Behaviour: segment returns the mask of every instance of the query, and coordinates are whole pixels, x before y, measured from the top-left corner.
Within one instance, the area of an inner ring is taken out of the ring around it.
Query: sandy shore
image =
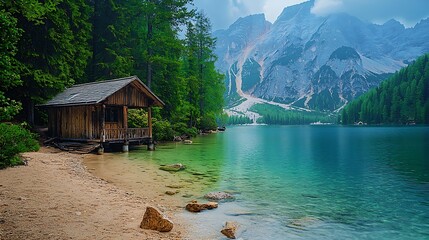
[[[82,163],[84,156],[62,152],[49,148],[44,147],[39,152],[22,154],[28,161],[28,166],[22,166],[0,170],[0,240],[13,239],[183,239],[186,234],[184,226],[176,222],[175,214],[182,210],[177,205],[175,201],[163,201],[161,205],[149,197],[145,197],[129,192],[95,176],[89,173]],[[160,208],[175,224],[173,230],[168,233],[159,233],[155,231],[143,230],[139,228],[146,206],[154,206]],[[148,196],[153,196],[152,190],[148,188]]]

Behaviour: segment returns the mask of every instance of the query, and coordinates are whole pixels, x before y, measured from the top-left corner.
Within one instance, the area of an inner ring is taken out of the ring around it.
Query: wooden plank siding
[[[149,103],[148,99],[144,93],[133,84],[131,83],[125,87],[110,96],[105,100],[104,104],[109,105],[123,106],[127,106],[130,108],[139,108],[148,107]]]
[[[62,107],[50,109],[48,110],[49,126],[48,125],[50,136],[61,136],[61,138],[76,139],[94,139],[99,138],[100,134],[98,123],[98,117],[97,110],[95,106],[75,106],[71,107]]]

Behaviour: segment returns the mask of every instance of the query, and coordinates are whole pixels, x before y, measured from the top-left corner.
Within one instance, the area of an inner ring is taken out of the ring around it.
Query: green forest
[[[341,112],[341,122],[344,124],[353,124],[359,122],[370,124],[429,124],[429,54],[425,54],[407,67],[402,69],[391,77],[383,82],[379,87],[371,90],[348,104]]]
[[[328,113],[311,111],[311,112],[295,110],[286,110],[281,107],[267,104],[256,104],[249,109],[263,116],[259,120],[258,118],[258,123],[262,123],[276,125],[293,125],[308,124],[319,121],[325,123],[332,123],[336,122],[336,115]]]
[[[192,0],[132,0],[128,1],[110,0],[59,0],[41,1],[35,0],[21,1],[1,0],[0,29],[1,39],[0,84],[1,121],[20,120],[31,124],[43,124],[46,118],[35,106],[46,101],[69,86],[76,84],[136,75],[146,83],[167,105],[155,117],[159,120],[167,120],[172,126],[185,124],[189,128],[214,128],[216,116],[222,112],[223,100],[223,77],[215,68],[214,63],[217,59],[213,53],[216,41],[211,36],[211,25],[209,19],[202,13],[191,8]]]
[[[153,118],[154,136],[157,140],[171,140],[174,135],[195,135],[198,129],[212,129],[217,127],[216,118],[222,114],[224,85],[223,76],[215,68],[216,57],[213,53],[215,45],[215,39],[211,37],[211,23],[204,13],[194,8],[192,0],[49,0],[45,1],[33,0],[0,0],[0,123],[3,128],[14,129],[8,134],[1,135],[0,145],[5,145],[18,135],[17,131],[30,137],[31,133],[24,129],[16,128],[13,124],[30,129],[35,126],[43,126],[47,120],[46,114],[36,105],[44,103],[66,88],[76,84],[105,80],[136,75],[166,104],[164,108],[154,110]],[[131,125],[140,125],[145,123],[135,122],[144,111],[130,112]]]

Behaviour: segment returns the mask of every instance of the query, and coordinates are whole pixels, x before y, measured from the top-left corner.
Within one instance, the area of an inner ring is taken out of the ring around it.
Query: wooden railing
[[[104,132],[104,141],[117,140],[128,140],[139,139],[149,137],[149,128],[117,128],[115,129],[105,129]]]

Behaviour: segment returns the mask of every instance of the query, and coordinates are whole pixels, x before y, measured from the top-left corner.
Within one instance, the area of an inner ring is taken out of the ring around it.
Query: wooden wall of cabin
[[[129,84],[129,85],[123,88],[109,97],[108,97],[104,103],[107,105],[127,106],[131,108],[141,108],[146,107],[148,106],[149,98],[132,84]]]
[[[73,139],[100,139],[99,116],[102,110],[94,106],[74,106],[72,107],[66,107],[52,108],[48,109],[48,117],[49,119],[48,130],[51,137],[55,137]]]

